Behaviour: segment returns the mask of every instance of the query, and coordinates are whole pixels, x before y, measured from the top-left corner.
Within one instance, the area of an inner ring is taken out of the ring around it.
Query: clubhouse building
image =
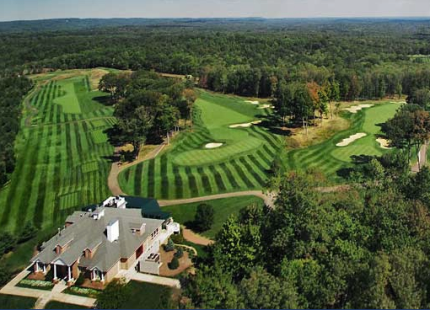
[[[179,233],[179,224],[175,223],[167,213],[161,211],[156,200],[133,197],[123,197],[117,196],[108,198],[99,206],[90,206],[83,210],[75,212],[67,218],[63,229],[59,229],[57,234],[48,241],[43,243],[39,253],[32,258],[33,272],[46,274],[52,271],[54,282],[63,279],[71,284],[82,274],[84,278],[94,281],[109,282],[122,270],[138,267],[143,272],[157,274],[161,265],[159,258],[159,248],[161,244],[165,243],[172,234]]]

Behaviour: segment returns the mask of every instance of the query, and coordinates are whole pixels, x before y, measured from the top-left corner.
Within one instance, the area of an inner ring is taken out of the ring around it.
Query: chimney
[[[117,219],[109,222],[106,229],[107,229],[107,240],[111,242],[118,240],[119,236],[119,220]]]

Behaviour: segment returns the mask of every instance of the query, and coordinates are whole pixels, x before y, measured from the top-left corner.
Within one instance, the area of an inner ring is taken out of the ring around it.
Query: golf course
[[[393,117],[401,105],[393,102],[379,102],[372,106],[353,113],[346,111],[341,112],[343,117],[350,121],[350,128],[340,132],[324,142],[308,148],[288,151],[285,163],[288,169],[292,170],[312,168],[316,168],[323,172],[332,181],[345,182],[338,174],[339,170],[351,166],[354,158],[362,155],[367,156],[380,156],[390,150],[382,146],[377,140],[381,133],[381,129],[380,125]]]
[[[244,98],[200,91],[199,97],[196,102],[193,111],[193,117],[194,127],[181,133],[164,152],[157,157],[134,166],[122,172],[119,177],[120,184],[123,191],[128,194],[163,199],[177,199],[256,189],[262,189],[267,181],[268,171],[273,160],[282,146],[282,137],[272,133],[263,126],[265,118],[272,112],[267,105],[256,102],[248,102]]]
[[[110,194],[106,182],[110,167],[108,157],[112,155],[114,149],[107,141],[107,137],[103,131],[113,125],[116,120],[112,117],[113,109],[102,104],[106,94],[97,90],[98,81],[105,72],[100,69],[92,70],[71,70],[33,76],[35,83],[34,89],[25,99],[20,132],[16,141],[17,164],[10,182],[0,191],[1,223],[4,229],[12,230],[19,229],[27,220],[42,228],[48,228],[61,223],[68,214],[86,204],[99,202]]]

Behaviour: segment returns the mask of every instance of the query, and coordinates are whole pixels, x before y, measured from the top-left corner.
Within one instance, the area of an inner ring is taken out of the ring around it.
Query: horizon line
[[[274,20],[283,20],[318,19],[387,19],[429,19],[430,21],[430,16],[319,16],[297,17],[273,17],[251,16],[234,17],[232,16],[229,17],[225,16],[220,16],[218,17],[60,17],[33,19],[0,20],[0,23],[15,22],[28,22],[41,21],[64,20],[129,20],[133,19],[152,20],[185,20],[183,19],[192,20],[206,20],[229,19],[251,19]]]

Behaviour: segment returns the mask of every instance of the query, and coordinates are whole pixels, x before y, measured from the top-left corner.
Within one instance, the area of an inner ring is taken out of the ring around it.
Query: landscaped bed
[[[51,289],[55,286],[54,285],[51,281],[35,280],[28,279],[24,279],[20,281],[16,286],[21,287],[37,289],[46,290],[53,290]]]
[[[97,298],[97,296],[100,292],[99,290],[91,289],[92,288],[87,288],[76,286],[71,286],[64,291],[64,293],[72,295],[82,296],[94,298]]]

